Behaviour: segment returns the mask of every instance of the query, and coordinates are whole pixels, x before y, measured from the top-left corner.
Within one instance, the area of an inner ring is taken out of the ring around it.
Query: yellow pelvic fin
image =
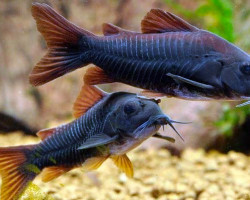
[[[111,158],[117,167],[122,171],[129,177],[132,178],[134,174],[133,167],[133,166],[130,160],[125,153],[124,155],[120,155],[112,156]]]

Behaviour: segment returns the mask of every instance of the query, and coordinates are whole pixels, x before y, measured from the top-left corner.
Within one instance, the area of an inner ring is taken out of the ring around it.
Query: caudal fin
[[[34,147],[32,146],[20,146],[18,147],[12,147],[0,148],[0,173],[2,177],[1,193],[1,200],[10,200],[17,199],[20,194],[24,190],[28,183],[34,179],[36,175],[37,174],[24,168],[27,160],[26,154]]]
[[[88,37],[94,36],[93,34],[73,24],[59,14],[49,6],[47,4],[33,3],[32,8],[32,14],[37,23],[37,27],[39,31],[43,36],[46,41],[48,48],[49,48],[47,53],[37,64],[31,73],[29,77],[30,83],[35,86],[42,85],[63,75],[76,69],[89,63],[88,58]]]

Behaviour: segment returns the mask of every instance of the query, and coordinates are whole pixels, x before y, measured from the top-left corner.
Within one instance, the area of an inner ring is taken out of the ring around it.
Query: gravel
[[[222,200],[233,200],[237,199],[242,200],[250,200],[250,156],[235,152],[230,152],[227,154],[222,154],[215,151],[205,152],[201,149],[196,150],[186,149],[180,157],[172,156],[167,150],[161,149],[156,150],[150,149],[145,151],[134,150],[128,154],[134,166],[135,175],[133,179],[128,178],[116,168],[110,160],[106,161],[96,172],[83,173],[81,169],[76,169],[48,183],[42,183],[39,176],[34,182],[35,185],[31,185],[25,192],[21,200],[33,199],[62,200],[136,200],[142,199],[151,200]],[[0,146],[17,145],[38,142],[38,139],[21,135],[16,133],[9,135],[0,135]]]

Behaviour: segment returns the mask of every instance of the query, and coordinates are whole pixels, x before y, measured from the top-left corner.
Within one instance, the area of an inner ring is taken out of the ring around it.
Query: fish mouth
[[[164,125],[169,125],[181,139],[183,142],[184,140],[184,139],[181,134],[177,131],[173,124],[174,123],[184,124],[188,124],[191,122],[183,122],[172,120],[169,116],[165,115],[159,115],[151,117],[149,119],[137,128],[134,132],[134,133],[137,137],[144,131],[148,128],[152,128],[152,127],[156,130],[157,130],[162,126],[164,129]]]

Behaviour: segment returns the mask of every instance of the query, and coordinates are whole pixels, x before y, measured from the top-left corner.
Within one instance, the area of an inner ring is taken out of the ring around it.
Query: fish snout
[[[156,125],[162,125],[160,126],[168,125],[172,128],[179,137],[184,141],[184,139],[181,135],[175,128],[173,124],[174,123],[184,124],[188,124],[192,122],[182,122],[173,120],[169,117],[166,115],[160,115],[159,117],[158,115],[154,123]]]

